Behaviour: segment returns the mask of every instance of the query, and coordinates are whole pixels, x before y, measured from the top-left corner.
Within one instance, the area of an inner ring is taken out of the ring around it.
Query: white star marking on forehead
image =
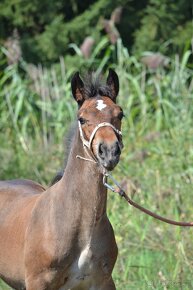
[[[102,100],[97,100],[97,104],[96,108],[101,111],[103,109],[106,107],[107,107],[107,105],[103,103],[105,102]]]

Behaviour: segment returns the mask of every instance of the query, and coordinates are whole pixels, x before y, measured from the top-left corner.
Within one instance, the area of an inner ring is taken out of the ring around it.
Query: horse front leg
[[[26,290],[58,290],[58,288],[54,284],[56,283],[53,283],[54,278],[55,274],[51,271],[48,270],[36,275],[31,275],[26,277],[26,281],[25,282],[26,286]]]

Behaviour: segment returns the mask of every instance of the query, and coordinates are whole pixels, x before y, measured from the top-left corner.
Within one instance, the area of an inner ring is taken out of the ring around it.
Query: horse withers
[[[103,184],[104,172],[113,169],[118,163],[122,148],[121,129],[122,110],[116,103],[116,99],[119,89],[118,75],[110,68],[106,83],[102,84],[97,80],[84,83],[77,72],[73,77],[71,83],[72,93],[78,104],[77,126],[74,135],[66,167],[62,178],[48,189],[44,189],[41,185],[29,180],[0,181],[0,277],[9,285],[15,289],[38,290],[116,290],[111,274],[117,257],[117,247],[113,230],[106,213],[107,189]]]

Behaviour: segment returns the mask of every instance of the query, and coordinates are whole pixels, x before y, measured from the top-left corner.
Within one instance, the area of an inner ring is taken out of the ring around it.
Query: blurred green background
[[[123,107],[125,115],[123,122],[123,132],[124,148],[120,162],[113,174],[120,181],[127,191],[138,203],[163,215],[178,220],[193,220],[193,77],[193,1],[185,0],[170,1],[148,0],[137,1],[127,0],[114,1],[106,0],[90,1],[71,0],[67,1],[55,0],[30,1],[18,0],[1,0],[0,5],[0,160],[0,179],[25,178],[32,179],[48,186],[58,169],[62,168],[64,157],[64,137],[70,125],[76,118],[76,105],[71,97],[70,80],[73,72],[77,70],[81,71],[94,70],[105,75],[109,67],[114,68],[119,76],[120,82],[119,104]],[[109,192],[108,201],[108,213],[114,229],[119,249],[119,254],[113,275],[118,290],[142,289],[193,289],[193,234],[191,228],[180,228],[164,224],[149,217],[129,206],[115,194]],[[0,289],[4,290],[9,288],[0,281]]]

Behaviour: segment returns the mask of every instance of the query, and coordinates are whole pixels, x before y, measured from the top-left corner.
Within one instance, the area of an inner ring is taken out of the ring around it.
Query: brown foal
[[[105,86],[92,81],[86,85],[77,73],[73,76],[71,84],[72,88],[72,93],[79,106],[78,115],[78,125],[73,140],[63,177],[55,184],[46,190],[40,185],[29,180],[22,180],[0,181],[0,277],[8,284],[15,289],[38,290],[112,290],[116,289],[111,276],[117,256],[117,248],[113,230],[106,213],[107,191],[103,184],[103,176],[104,170],[112,170],[119,161],[122,145],[120,130],[123,114],[122,110],[116,103],[116,99],[119,89],[118,75],[110,69]]]

